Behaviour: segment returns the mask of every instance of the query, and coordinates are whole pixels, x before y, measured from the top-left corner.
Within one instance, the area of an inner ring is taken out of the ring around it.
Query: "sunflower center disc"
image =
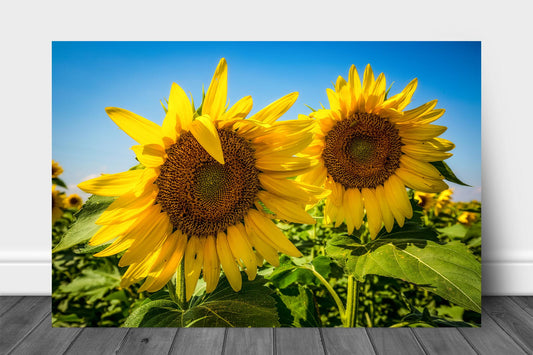
[[[386,119],[375,114],[361,113],[355,113],[352,117],[338,122],[328,133],[325,138],[325,145],[322,156],[328,173],[336,182],[340,183],[346,188],[374,188],[382,184],[398,169],[401,155],[401,139],[395,126]]]
[[[181,135],[177,142],[167,149],[167,159],[161,167],[161,172],[156,182],[159,188],[159,192],[156,198],[157,203],[161,204],[162,210],[166,212],[175,228],[190,236],[203,236],[216,235],[220,231],[225,231],[228,226],[235,224],[243,219],[248,210],[253,206],[259,187],[258,171],[255,165],[254,150],[249,142],[230,130],[218,130],[224,156],[225,164],[220,164],[207,153],[190,132]]]

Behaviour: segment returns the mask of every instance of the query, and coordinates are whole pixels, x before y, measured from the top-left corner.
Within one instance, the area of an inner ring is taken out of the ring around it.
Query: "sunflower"
[[[59,164],[59,163],[53,160],[52,161],[52,178],[56,178],[63,173],[63,169]]]
[[[63,213],[64,201],[64,197],[62,192],[58,190],[56,190],[56,185],[52,185],[52,225],[61,217]]]
[[[105,108],[108,115],[123,131],[140,144],[131,148],[144,168],[99,177],[82,183],[78,186],[85,192],[106,196],[119,196],[95,222],[102,226],[90,241],[91,246],[114,241],[95,256],[107,256],[125,251],[119,262],[120,267],[130,265],[121,282],[122,288],[146,278],[140,290],[157,291],[171,278],[183,258],[187,301],[191,298],[202,270],[207,292],[212,292],[218,283],[221,265],[232,288],[237,292],[243,287],[239,266],[243,268],[250,280],[255,278],[258,267],[266,260],[274,266],[279,265],[278,251],[297,258],[302,255],[273,222],[274,218],[295,222],[313,224],[314,220],[305,212],[304,205],[316,202],[324,190],[289,179],[308,171],[312,167],[310,159],[294,156],[312,141],[312,123],[299,120],[276,122],[295,102],[299,93],[292,93],[274,102],[245,120],[252,107],[251,96],[244,97],[226,111],[227,91],[227,63],[221,58],[199,112],[195,111],[183,89],[173,83],[162,127],[123,108]]]
[[[75,194],[71,194],[64,199],[65,207],[68,208],[74,208],[78,209],[82,207],[83,202],[82,198],[79,195]]]
[[[458,217],[457,221],[461,224],[468,226],[471,226],[477,219],[477,214],[475,213],[465,211]]]
[[[438,216],[441,211],[448,206],[451,202],[452,197],[453,193],[453,189],[448,189],[439,193],[439,194],[436,200],[435,207],[435,215]]]
[[[301,177],[300,181],[327,188],[332,193],[326,200],[324,215],[326,224],[334,222],[337,227],[345,221],[349,232],[360,228],[365,212],[371,237],[375,238],[384,224],[387,231],[391,231],[395,220],[402,227],[406,218],[412,218],[413,212],[405,186],[423,192],[434,193],[447,189],[447,184],[443,182],[444,178],[430,162],[441,161],[452,156],[448,151],[454,148],[453,143],[437,137],[445,131],[447,127],[429,124],[444,115],[444,109],[435,109],[437,101],[432,101],[411,110],[405,110],[417,86],[417,79],[412,80],[399,94],[387,99],[385,76],[381,73],[376,80],[369,64],[365,70],[362,84],[354,65],[350,69],[348,83],[339,75],[334,90],[326,89],[330,108],[316,110],[308,118],[316,121],[314,141],[301,153],[318,161],[317,167]]]
[[[435,204],[435,200],[436,194],[434,193],[427,193],[416,191],[415,191],[414,195],[414,199],[417,201],[419,206],[421,207],[426,211],[431,209]]]

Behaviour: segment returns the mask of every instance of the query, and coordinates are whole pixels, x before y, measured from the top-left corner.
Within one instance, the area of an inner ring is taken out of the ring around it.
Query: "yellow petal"
[[[428,124],[435,121],[441,117],[445,112],[445,110],[443,109],[435,109],[421,116],[420,116],[412,121],[413,122],[417,124]]]
[[[104,257],[114,255],[119,253],[125,250],[130,247],[133,243],[133,239],[127,239],[122,236],[118,238],[112,243],[112,244],[103,250],[93,255],[96,257]]]
[[[174,82],[171,87],[168,104],[168,107],[165,111],[166,115],[162,125],[163,139],[165,143],[166,148],[175,142],[182,127],[181,117],[185,118],[185,126],[187,129],[192,121],[192,109],[188,98],[181,87],[180,87]]]
[[[403,89],[401,93],[395,95],[383,103],[382,108],[394,108],[400,111],[404,109],[410,102],[415,91],[417,87],[417,79],[415,78]]]
[[[174,274],[183,257],[187,242],[187,236],[183,235],[180,231],[175,231],[174,233],[167,237],[166,242],[170,244],[163,245],[162,250],[170,252],[170,254],[165,253],[162,257],[161,254],[154,264],[161,264],[162,268],[158,272],[151,275],[149,274],[147,279],[142,288],[150,292],[155,292],[162,288],[170,279]],[[142,290],[138,291],[142,293]]]
[[[137,263],[131,265],[123,276],[120,283],[120,287],[124,288],[144,278],[148,275],[155,260],[158,258],[160,250],[158,252],[152,253],[147,255],[141,262]]]
[[[365,105],[365,110],[368,112],[373,112],[375,108],[383,102],[384,97],[386,89],[386,81],[385,77],[382,72],[378,77],[374,85],[373,86],[372,91],[368,96]]]
[[[222,58],[217,67],[207,92],[203,103],[202,112],[203,115],[207,114],[215,120],[220,119],[226,107],[227,97],[227,64],[224,58]]]
[[[294,172],[294,175],[288,175],[293,176],[299,175],[301,171],[307,171],[311,166],[311,162],[309,159],[301,157],[288,157],[284,154],[273,154],[269,156],[264,156],[257,159],[256,163],[256,167],[261,170],[265,171],[278,172],[287,172],[289,173]]]
[[[229,246],[225,232],[219,232],[216,239],[216,243],[217,253],[220,259],[220,262],[230,285],[235,292],[239,291],[242,286],[242,279],[241,274],[237,265],[234,257]]]
[[[161,246],[157,258],[152,265],[149,273],[146,280],[141,287],[139,291],[140,292],[147,290],[154,284],[157,279],[162,273],[169,262],[177,243],[177,239],[170,236],[164,239],[165,240]],[[165,283],[169,280],[172,275],[171,273],[166,280]]]
[[[273,178],[267,174],[261,173],[258,177],[263,188],[269,192],[285,199],[294,200],[309,204],[314,203],[327,196],[329,192],[319,187],[293,180],[285,179],[279,179]]]
[[[423,141],[431,139],[440,135],[446,131],[447,127],[443,126],[433,125],[428,124],[426,125],[422,125],[408,126],[404,125],[402,126],[398,126],[400,136],[403,138],[416,140]]]
[[[283,233],[273,222],[258,211],[251,209],[245,217],[245,223],[246,227],[252,228],[257,235],[266,242],[274,247],[278,250],[290,256],[298,257],[302,256],[301,252],[291,243]]]
[[[245,226],[250,243],[255,249],[257,253],[258,252],[271,264],[274,266],[279,266],[279,259],[277,251],[270,245],[261,239],[253,229]]]
[[[246,271],[249,280],[253,280],[256,276],[257,268],[256,259],[252,248],[250,244],[247,239],[248,237],[243,225],[238,226],[240,227],[234,225],[227,228],[227,240],[233,255],[237,260],[241,259],[246,267]]]
[[[189,301],[194,293],[201,271],[203,265],[204,255],[204,242],[203,238],[195,237],[191,237],[188,242],[185,250],[184,261],[186,300]]]
[[[440,173],[434,166],[429,163],[421,161],[414,159],[409,156],[404,154],[400,159],[400,167],[401,167],[416,173],[427,176],[434,179],[438,179],[442,180],[444,177]]]
[[[388,233],[392,230],[394,223],[394,217],[389,206],[385,195],[386,195],[383,185],[378,185],[375,190],[377,198],[382,215],[384,224]]]
[[[395,174],[399,176],[404,183],[411,188],[419,191],[431,193],[435,193],[440,192],[447,189],[448,185],[444,181],[440,180],[433,179],[425,176],[421,176],[409,170],[400,167],[400,168],[396,170]]]
[[[107,242],[111,240],[124,235],[132,226],[135,222],[135,219],[124,222],[125,223],[120,223],[103,226],[97,231],[89,241],[89,245],[93,246],[102,244]]]
[[[349,203],[348,195],[347,190],[346,190],[344,194],[343,205],[342,207],[345,212],[344,217],[347,228],[347,231],[350,236],[353,232],[355,226],[353,220],[353,216],[351,212],[351,207]]]
[[[433,100],[431,101],[411,110],[404,111],[402,118],[397,122],[401,124],[404,123],[408,123],[412,120],[414,120],[432,111],[436,106],[438,102],[437,100]],[[396,122],[396,120],[392,119],[391,120],[392,122]]]
[[[196,120],[191,124],[190,131],[203,148],[216,160],[220,163],[224,165],[224,160],[223,153],[220,140],[217,129],[214,124],[208,116],[203,115],[196,118]]]
[[[181,129],[188,130],[193,119],[193,115],[191,103],[186,93],[180,86],[173,82],[171,89],[169,98],[167,115],[163,123],[163,129],[164,135],[175,140],[177,134]]]
[[[385,192],[386,197],[390,210],[397,222],[400,227],[403,227],[405,219],[405,217],[400,210],[393,196],[388,194],[387,191],[388,191],[385,187]],[[387,184],[383,185],[387,187]]]
[[[406,144],[401,147],[402,152],[414,159],[425,162],[430,162],[441,161],[447,159],[453,155],[453,154],[441,151],[435,149],[431,143],[425,142],[421,142],[418,144]]]
[[[364,94],[368,97],[368,95],[370,95],[374,85],[374,75],[371,67],[369,63],[365,69],[363,80],[363,85],[362,89]]]
[[[413,214],[412,208],[405,186],[398,176],[392,174],[384,185],[386,194],[394,199],[394,204],[403,215],[408,218],[411,218]]]
[[[137,169],[115,174],[103,174],[99,177],[78,184],[78,187],[85,192],[102,196],[120,196],[132,190],[143,174],[143,169]]]
[[[276,218],[296,223],[309,224],[315,224],[315,220],[306,212],[303,205],[288,200],[269,193],[270,192],[264,191],[258,191],[257,196],[265,205],[265,206],[276,214]]]
[[[327,88],[326,91],[328,99],[330,106],[330,111],[340,111],[341,107],[340,106],[340,102],[338,94],[333,90],[329,88]]]
[[[318,158],[314,160],[318,163],[318,164],[307,172],[298,176],[297,180],[300,181],[305,182],[306,184],[318,186],[323,186],[327,175],[327,171],[322,160]]]
[[[166,153],[163,147],[157,144],[150,144],[146,145],[137,145],[131,147],[140,163],[147,167],[152,167],[152,168],[161,166],[165,161]]]
[[[255,120],[271,124],[273,123],[286,112],[290,109],[295,102],[298,97],[298,92],[293,92],[275,101],[264,108],[249,118]]]
[[[129,136],[142,145],[149,144],[162,144],[162,132],[161,127],[153,122],[131,112],[120,108],[109,107],[105,109],[110,118]]]
[[[345,192],[344,199],[348,202],[346,203],[349,207],[347,212],[351,215],[351,220],[357,230],[360,228],[364,215],[363,203],[362,196],[358,187],[353,189],[346,189]]]
[[[132,193],[128,193],[123,195],[113,202],[102,214],[96,221],[95,223],[100,225],[121,223],[133,219],[142,213],[150,206],[154,204],[156,195],[155,193],[146,193],[139,197],[137,197]]]
[[[455,148],[455,144],[448,140],[441,138],[434,138],[424,143],[439,151],[447,151],[451,150]]]
[[[223,114],[221,120],[225,121],[227,120],[240,119],[244,119],[248,115],[251,110],[253,105],[253,101],[251,96],[246,96],[241,99],[237,102],[227,111]]]
[[[125,266],[133,263],[141,259],[148,251],[157,249],[158,245],[164,242],[165,238],[171,233],[172,228],[167,214],[163,212],[164,213],[159,213],[153,218],[135,226],[130,230],[126,238],[130,238],[134,240],[134,242],[122,257],[119,262],[119,266]]]
[[[361,91],[361,82],[356,68],[354,64],[350,67],[349,76],[349,85],[351,89],[357,97],[360,95]]]
[[[206,283],[206,292],[209,293],[213,291],[216,287],[218,283],[220,274],[220,264],[217,253],[216,248],[216,242],[214,236],[208,236],[205,242],[204,247],[204,264],[203,271],[204,279]]]
[[[363,197],[364,201],[370,234],[372,239],[374,240],[382,226],[382,214],[379,205],[378,201],[375,194],[375,190],[366,188],[363,188],[361,192]]]

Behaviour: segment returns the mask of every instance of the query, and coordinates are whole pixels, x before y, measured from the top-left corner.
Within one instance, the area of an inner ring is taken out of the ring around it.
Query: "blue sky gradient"
[[[254,103],[253,114],[271,102],[291,92],[298,91],[300,96],[295,104],[281,119],[296,119],[299,112],[307,115],[310,111],[306,105],[319,109],[320,103],[329,108],[326,92],[339,75],[347,78],[349,67],[355,63],[361,76],[366,65],[370,62],[376,75],[384,71],[388,86],[392,83],[391,96],[400,91],[414,78],[418,78],[418,88],[408,109],[413,108],[433,99],[439,99],[437,107],[446,109],[446,114],[435,123],[447,126],[448,130],[441,137],[455,142],[454,156],[447,161],[458,177],[473,187],[462,187],[449,183],[455,190],[454,201],[481,200],[481,42],[52,42],[52,157],[62,165],[65,171],[61,177],[69,186],[69,192],[80,193],[74,186],[86,179],[100,174],[121,172],[136,164],[133,152],[129,148],[136,143],[118,128],[108,117],[103,109],[110,106],[124,108],[160,124],[165,116],[159,101],[168,96],[172,82],[176,82],[187,92],[191,92],[197,105],[201,101],[202,85],[207,89],[220,58],[225,57],[228,63],[228,97],[231,105],[244,96],[252,95]]]

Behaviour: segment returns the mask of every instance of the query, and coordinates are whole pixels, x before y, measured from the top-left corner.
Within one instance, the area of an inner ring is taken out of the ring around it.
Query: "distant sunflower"
[[[227,93],[227,62],[222,58],[216,70],[202,105],[201,113],[196,114],[185,92],[176,83],[172,85],[165,118],[161,126],[126,110],[117,108],[106,108],[108,115],[126,133],[140,144],[132,147],[138,159],[146,168],[103,176],[81,183],[78,187],[89,193],[106,196],[119,196],[95,223],[103,225],[90,241],[93,246],[114,240],[112,244],[95,255],[108,256],[127,250],[119,261],[120,266],[130,265],[121,282],[123,288],[146,277],[140,290],[158,291],[171,277],[184,257],[186,298],[190,300],[202,270],[207,292],[212,292],[218,283],[221,265],[232,288],[237,292],[242,286],[239,265],[245,269],[249,279],[255,279],[258,266],[262,265],[264,259],[275,266],[279,265],[278,251],[296,257],[302,255],[274,223],[273,218],[311,224],[315,221],[304,211],[304,205],[318,201],[322,189],[288,179],[308,171],[311,166],[310,159],[294,156],[312,141],[312,122],[292,121],[275,122],[294,104],[298,94],[292,93],[274,102],[245,120],[252,107],[251,96],[244,97],[226,111]]]
[[[477,219],[477,214],[471,212],[467,212],[465,211],[458,217],[457,221],[461,224],[468,226],[471,226]]]
[[[64,199],[65,207],[68,208],[74,208],[78,209],[82,207],[83,202],[82,198],[79,195],[75,194],[71,194]]]
[[[58,190],[56,190],[56,185],[52,185],[52,225],[61,217],[63,213],[64,201],[64,197],[62,192]]]
[[[52,161],[52,178],[56,178],[63,173],[64,170],[63,169],[59,164],[59,163],[53,160]]]
[[[324,212],[326,224],[335,221],[337,227],[345,221],[350,233],[361,226],[365,212],[371,237],[375,238],[384,223],[387,232],[391,230],[395,220],[402,227],[406,218],[411,218],[413,214],[405,186],[424,192],[437,192],[447,189],[447,184],[443,182],[443,177],[430,162],[441,161],[452,156],[448,151],[454,148],[453,143],[437,137],[445,131],[446,127],[429,124],[444,115],[444,109],[435,109],[436,99],[417,108],[405,111],[417,86],[417,78],[410,82],[401,93],[386,100],[386,82],[382,72],[376,80],[369,64],[365,71],[362,84],[354,65],[350,69],[348,83],[340,75],[333,90],[327,89],[330,108],[317,110],[309,116],[317,122],[314,141],[302,154],[315,159],[320,163],[315,169],[301,177],[301,181],[319,186],[324,186],[332,192],[327,199]]]
[[[427,193],[416,191],[415,190],[414,197],[415,201],[417,201],[419,206],[426,210],[426,211],[432,208],[435,204],[435,200],[436,194],[434,193]]]
[[[435,215],[438,216],[441,211],[448,206],[451,202],[453,193],[453,189],[448,189],[439,193],[436,199],[435,206]]]

